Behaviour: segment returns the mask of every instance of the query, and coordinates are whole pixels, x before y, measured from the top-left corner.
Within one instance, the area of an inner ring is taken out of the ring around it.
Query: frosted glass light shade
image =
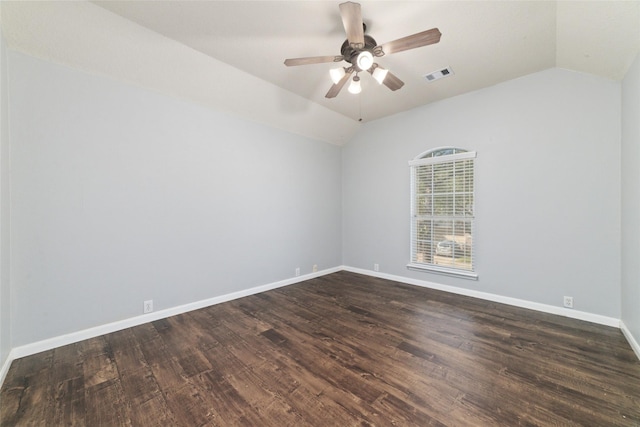
[[[382,84],[387,75],[388,72],[389,71],[378,66],[374,70],[372,75],[375,80],[380,84]]]
[[[368,51],[363,51],[358,54],[357,60],[356,60],[358,68],[364,71],[368,70],[373,64],[373,58],[372,54]]]
[[[330,70],[330,77],[333,83],[336,84],[343,78],[345,74],[345,69],[342,67],[338,67],[340,68],[335,68]]]
[[[359,94],[362,90],[360,81],[358,77],[356,75],[352,81],[349,86],[348,91],[353,94]]]

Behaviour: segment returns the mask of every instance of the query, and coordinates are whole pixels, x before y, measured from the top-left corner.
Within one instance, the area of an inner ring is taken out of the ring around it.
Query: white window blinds
[[[476,153],[453,148],[442,148],[425,153],[409,163],[411,170],[411,259],[409,267],[473,276],[474,268],[474,164]]]

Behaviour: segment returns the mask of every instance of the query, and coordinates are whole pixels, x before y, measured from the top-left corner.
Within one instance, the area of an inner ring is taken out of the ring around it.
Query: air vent
[[[424,76],[429,83],[430,82],[452,75],[453,73],[452,69],[450,67],[446,67],[446,68],[432,72]]]

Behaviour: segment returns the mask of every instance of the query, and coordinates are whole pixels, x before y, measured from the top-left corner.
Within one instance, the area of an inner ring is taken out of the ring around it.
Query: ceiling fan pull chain
[[[358,121],[361,122],[362,122],[363,118],[362,120],[362,92],[358,95],[359,109],[359,117]]]

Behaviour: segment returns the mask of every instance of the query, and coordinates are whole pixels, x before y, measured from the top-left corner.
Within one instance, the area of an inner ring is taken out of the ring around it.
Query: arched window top
[[[468,151],[466,150],[454,147],[441,147],[426,151],[416,156],[414,160],[425,159],[430,158],[450,155],[462,153],[466,153]]]

